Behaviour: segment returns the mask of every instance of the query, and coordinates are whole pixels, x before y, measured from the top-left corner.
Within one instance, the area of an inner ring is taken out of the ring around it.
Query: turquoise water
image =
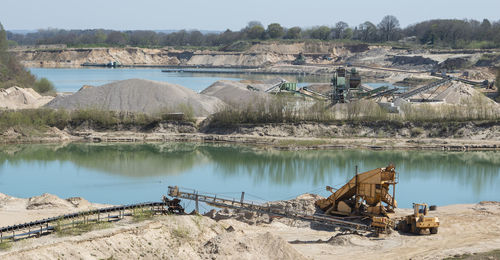
[[[230,74],[216,74],[194,73],[181,72],[169,73],[161,72],[161,69],[139,68],[50,68],[31,68],[30,71],[38,78],[44,77],[53,82],[58,92],[76,92],[84,85],[89,85],[98,86],[115,81],[136,78],[167,82],[181,85],[199,92],[209,86],[216,81],[221,79],[232,80],[249,79],[256,80],[276,78],[278,76],[268,75]],[[305,76],[306,77],[296,76],[280,76],[292,82],[298,82],[300,87],[312,82],[329,82],[329,77]]]
[[[411,207],[411,202],[423,202],[439,205],[474,203],[485,200],[500,200],[500,153],[494,152],[382,151],[358,150],[300,151],[280,151],[256,149],[243,146],[176,143],[168,144],[116,144],[20,145],[0,146],[0,192],[17,197],[30,197],[47,192],[63,197],[81,196],[93,202],[119,204],[158,200],[166,193],[168,185],[176,185],[238,198],[242,191],[246,191],[246,198],[257,201],[289,199],[306,192],[312,192],[327,196],[326,185],[339,187],[353,176],[357,164],[360,172],[385,166],[390,162],[394,163],[399,174],[399,183],[396,189],[396,197],[400,207]]]

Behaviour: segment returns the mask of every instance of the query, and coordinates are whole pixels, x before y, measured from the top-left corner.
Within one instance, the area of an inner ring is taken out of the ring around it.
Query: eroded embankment
[[[307,64],[320,64],[346,63],[375,64],[387,66],[393,64],[400,66],[401,64],[393,62],[389,58],[395,55],[413,55],[412,51],[396,49],[386,46],[370,46],[366,44],[351,44],[331,42],[313,42],[284,43],[276,42],[261,42],[250,45],[244,50],[235,50],[224,48],[218,51],[202,50],[179,50],[171,48],[154,49],[130,47],[122,48],[75,48],[53,49],[14,49],[10,50],[26,67],[77,67],[83,64],[106,64],[110,62],[117,62],[122,65],[135,66],[173,66],[240,67],[260,67],[275,64],[285,63],[289,64],[302,54]],[[412,66],[423,67],[418,60],[411,63]]]
[[[25,132],[21,129],[11,128],[0,134],[0,140],[5,143],[61,142],[68,141],[101,142],[165,142],[169,141],[184,142],[214,142],[239,143],[262,146],[268,146],[280,149],[331,149],[340,148],[405,149],[471,150],[500,150],[500,122],[443,122],[425,123],[381,122],[352,122],[322,123],[270,124],[226,126],[214,126],[204,122],[200,126],[190,122],[158,122],[152,125],[139,126],[122,124],[104,127],[93,122],[83,122],[79,125],[69,126],[62,130],[53,127],[35,134]]]

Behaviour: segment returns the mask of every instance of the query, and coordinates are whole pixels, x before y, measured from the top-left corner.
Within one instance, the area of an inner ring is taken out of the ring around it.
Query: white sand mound
[[[229,233],[224,233],[215,237],[204,244],[203,250],[212,257],[216,256],[219,259],[236,259],[235,256],[239,259],[307,259],[297,251],[281,237],[274,235],[269,232],[253,235],[245,234],[240,231]]]
[[[35,91],[31,88],[22,88],[16,86],[6,89],[0,89],[0,108],[9,109],[20,109],[37,108],[42,106],[46,104],[54,98],[50,96],[42,96]]]
[[[38,209],[59,208],[71,208],[75,207],[72,203],[68,201],[51,194],[45,193],[40,196],[37,196],[29,198],[27,204],[26,209],[31,210]]]
[[[452,82],[454,83],[443,91],[439,93],[439,89],[435,92],[438,92],[434,99],[442,100],[446,103],[451,104],[460,104],[469,103],[478,104],[480,103],[484,105],[497,106],[498,104],[485,96],[480,92],[472,87],[464,83],[458,82]]]
[[[221,100],[228,104],[235,105],[244,105],[255,102],[259,100],[265,100],[270,95],[262,91],[262,86],[259,86],[259,91],[252,90],[248,88],[248,84],[241,83],[236,81],[224,80],[219,80],[214,83],[202,91],[201,93],[205,95],[216,97]]]
[[[2,193],[0,193],[0,209],[7,210],[20,210],[25,209],[26,205],[25,201],[23,199],[19,198],[12,197]]]
[[[217,98],[197,93],[192,90],[179,85],[140,79],[129,79],[91,88],[85,88],[69,96],[59,97],[50,102],[47,106],[53,108],[62,108],[72,110],[89,108],[116,111],[154,113],[160,112],[165,109],[171,112],[186,112],[182,106],[192,108],[195,116],[206,116],[215,112],[220,107],[225,104]]]

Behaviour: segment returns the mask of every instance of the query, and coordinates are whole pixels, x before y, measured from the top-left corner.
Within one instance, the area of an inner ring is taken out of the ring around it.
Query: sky
[[[439,18],[474,19],[481,21],[485,18],[495,21],[500,20],[500,0],[382,0],[273,0],[167,0],[19,0],[0,0],[0,21],[7,30],[29,30],[53,28],[68,29],[99,29],[131,30],[146,29],[150,30],[181,29],[193,29],[222,31],[226,29],[240,30],[250,21],[259,21],[265,25],[276,22],[286,27],[299,26],[305,28],[320,25],[332,26],[339,21],[344,21],[353,27],[365,21],[370,21],[376,24],[386,15],[395,15],[399,20],[402,27],[426,20]]]

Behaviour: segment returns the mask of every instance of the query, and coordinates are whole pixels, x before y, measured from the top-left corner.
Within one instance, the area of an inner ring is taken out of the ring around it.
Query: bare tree
[[[399,21],[396,17],[391,15],[386,15],[378,25],[378,27],[382,35],[382,37],[385,41],[389,41],[394,39],[394,34],[395,36],[396,31],[400,29],[399,26],[400,26]]]
[[[335,27],[333,31],[334,33],[334,37],[332,38],[339,39],[344,39],[346,35],[345,31],[349,28],[349,25],[346,23],[342,21],[338,22],[337,22]]]

